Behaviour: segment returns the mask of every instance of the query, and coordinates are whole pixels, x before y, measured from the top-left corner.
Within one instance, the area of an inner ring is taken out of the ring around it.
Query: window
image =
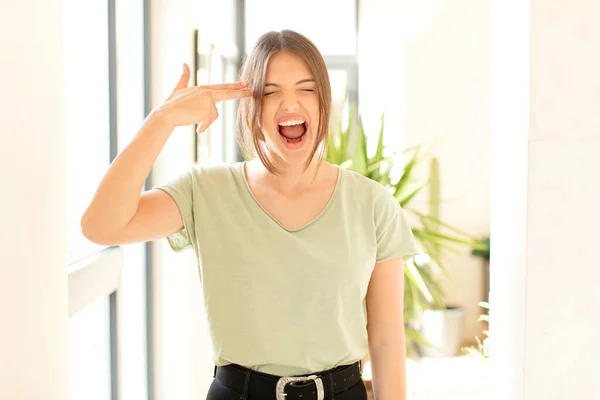
[[[131,246],[127,248],[99,246],[88,241],[81,233],[80,220],[117,151],[119,128],[132,136],[144,117],[144,2],[118,2],[119,10],[115,0],[104,0],[84,4],[74,0],[67,0],[65,15],[65,75],[67,144],[68,268],[70,331],[70,366],[71,400],[141,399],[148,396],[146,373],[146,313],[144,292],[141,297],[138,289],[144,281],[144,255],[142,246]],[[117,311],[125,316],[122,329],[117,329]],[[121,275],[126,257],[130,266],[127,274]],[[117,39],[117,13],[122,17]],[[117,66],[122,80],[118,82]],[[129,142],[128,138],[121,138],[123,142]]]
[[[194,85],[199,85],[231,83],[238,81],[238,72],[240,60],[240,50],[236,41],[236,25],[238,9],[236,9],[236,1],[230,0],[211,3],[211,11],[221,18],[206,20],[202,30],[195,31],[195,45],[196,57],[194,67],[196,70]],[[236,138],[236,115],[238,101],[229,100],[216,103],[219,117],[202,135],[196,137],[196,153],[195,162],[220,161],[238,161],[240,157],[238,150]]]
[[[290,29],[298,32],[306,36],[314,42],[323,55],[355,55],[357,34],[356,30],[357,22],[357,0],[333,0],[329,1],[315,0],[305,0],[301,3],[297,3],[298,7],[290,7],[290,3],[277,0],[255,0],[246,3],[246,50],[251,51],[252,47],[260,35],[272,30],[279,31],[285,29]]]
[[[67,240],[69,265],[104,248],[88,241],[81,233],[80,220],[95,192],[97,186],[109,165],[110,157],[109,138],[109,78],[108,45],[107,0],[90,2],[68,0],[65,9],[65,82],[67,147]]]
[[[324,1],[314,0],[304,1],[301,6],[291,12],[287,3],[274,0],[258,0],[246,3],[246,19],[245,45],[247,52],[251,51],[254,44],[261,35],[269,31],[279,31],[285,29],[294,30],[308,37],[317,47],[323,56],[328,68],[332,92],[332,123],[341,118],[346,123],[350,104],[358,105],[358,72],[357,49],[357,9],[358,5],[356,0],[346,0]]]

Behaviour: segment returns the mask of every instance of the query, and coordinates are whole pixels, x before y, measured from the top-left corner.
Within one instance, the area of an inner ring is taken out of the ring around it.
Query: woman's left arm
[[[366,297],[368,317],[368,333],[369,351],[372,373],[372,380],[375,400],[406,400],[406,357],[403,314],[404,310],[404,261],[401,256],[390,260],[381,262],[376,264],[370,280]]]

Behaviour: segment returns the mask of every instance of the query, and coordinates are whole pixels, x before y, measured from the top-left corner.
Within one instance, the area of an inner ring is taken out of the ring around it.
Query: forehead
[[[314,78],[307,64],[301,57],[289,52],[282,51],[272,56],[269,61],[267,68],[265,79],[266,82],[281,83],[295,82],[302,79]]]

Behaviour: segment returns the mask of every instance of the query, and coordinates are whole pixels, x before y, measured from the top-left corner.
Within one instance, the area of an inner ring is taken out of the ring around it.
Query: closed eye
[[[316,90],[312,89],[300,89],[303,91],[309,92],[313,92]],[[264,96],[268,96],[272,94],[276,93],[278,92],[266,92],[265,91]]]

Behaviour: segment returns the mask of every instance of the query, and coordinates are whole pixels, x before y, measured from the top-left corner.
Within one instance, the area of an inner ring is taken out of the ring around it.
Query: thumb
[[[190,70],[187,64],[185,62],[183,65],[183,72],[178,82],[173,91],[173,93],[178,90],[188,87],[190,75]]]

